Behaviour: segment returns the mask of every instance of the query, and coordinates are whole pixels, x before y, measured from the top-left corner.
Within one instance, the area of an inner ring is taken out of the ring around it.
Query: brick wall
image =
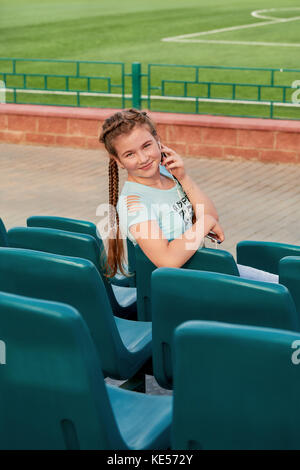
[[[162,142],[178,151],[181,155],[186,156],[233,159],[238,158],[259,160],[263,161],[300,163],[300,121],[273,120],[263,119],[224,117],[205,115],[188,115],[168,113],[154,113],[149,113],[156,123]],[[79,108],[68,108],[49,106],[6,104],[0,104],[0,142],[88,148],[92,149],[103,148],[98,139],[103,121],[117,110],[107,109]]]

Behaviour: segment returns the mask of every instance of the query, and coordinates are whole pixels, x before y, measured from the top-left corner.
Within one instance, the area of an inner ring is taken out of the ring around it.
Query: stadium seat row
[[[169,430],[172,419],[172,448],[177,449],[224,448],[296,448],[296,432],[291,423],[291,411],[288,405],[279,410],[278,405],[283,398],[295,406],[294,393],[298,388],[296,366],[291,358],[295,341],[300,343],[298,298],[294,294],[300,278],[300,257],[288,257],[279,261],[279,275],[290,283],[292,295],[284,285],[269,284],[242,279],[235,273],[216,273],[194,270],[197,266],[185,266],[191,269],[159,268],[152,275],[150,300],[153,328],[150,322],[135,321],[115,316],[99,261],[99,241],[97,233],[93,235],[53,228],[16,228],[6,232],[2,222],[0,229],[0,292],[0,333],[15,363],[7,361],[2,387],[6,410],[1,426],[2,448],[92,448],[123,449],[168,448],[170,444]],[[104,385],[103,376],[129,380],[138,373],[150,371],[153,357],[153,373],[162,387],[174,389],[174,406],[172,418],[172,399],[168,397],[152,397]],[[88,424],[80,413],[97,401],[93,395],[96,386],[104,410],[89,410],[86,415],[97,420]],[[27,413],[35,407],[49,408],[49,413],[37,412],[29,427]],[[273,354],[285,357],[280,366],[265,362],[264,357],[271,358]],[[272,377],[281,386],[274,389],[276,397],[269,406],[269,392],[272,388]],[[77,369],[79,377],[93,384],[92,391],[77,380]],[[79,431],[81,427],[97,430],[93,439],[88,432]],[[139,260],[136,256],[136,276],[139,296]],[[21,397],[26,401],[26,414],[20,413]],[[20,433],[13,434],[15,420],[20,420]],[[64,408],[64,399],[74,405],[74,409]],[[254,426],[255,420],[262,423],[259,433]],[[278,372],[286,377],[285,384],[277,377]],[[118,278],[124,289],[127,279]],[[185,320],[201,320],[184,325]],[[287,245],[283,254],[291,254]],[[260,416],[264,406],[269,411]],[[228,429],[229,414],[233,420]],[[255,389],[259,382],[262,390]]]

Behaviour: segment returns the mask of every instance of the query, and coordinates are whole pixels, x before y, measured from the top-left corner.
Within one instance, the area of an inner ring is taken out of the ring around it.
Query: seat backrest
[[[299,400],[300,392],[299,355],[300,333],[266,328],[244,326],[213,322],[194,321],[185,323],[176,329],[174,340],[174,402],[172,444],[172,449],[219,449],[251,450],[292,449],[300,449],[300,407]]]
[[[90,260],[99,270],[100,264],[100,258],[98,244],[93,236],[84,234],[71,232],[58,229],[34,227],[15,227],[7,231],[9,246],[13,248],[21,248],[54,253],[66,256],[74,256]]]
[[[288,256],[281,259],[279,263],[279,282],[287,287],[295,303],[297,311],[300,312],[300,256]]]
[[[126,241],[127,246],[128,266],[128,270],[132,275],[128,278],[130,287],[136,287],[136,270],[135,251],[135,247],[133,243],[127,238]]]
[[[103,282],[94,264],[88,260],[57,255],[49,253],[23,249],[11,248],[0,248],[0,290],[10,293],[66,303],[76,308],[82,315],[88,326],[100,357],[105,375],[114,374],[118,375],[121,358],[128,353],[120,337],[112,312]]]
[[[300,246],[274,242],[258,241],[242,241],[237,244],[237,263],[244,265],[249,266],[276,274],[278,274],[279,264],[280,259],[287,256],[300,256]]]
[[[83,258],[92,261],[97,268],[104,284],[113,310],[117,310],[116,300],[110,283],[104,275],[101,268],[102,261],[99,246],[94,236],[86,233],[73,232],[57,229],[42,227],[14,227],[7,232],[9,246],[15,248],[21,248],[58,254],[65,256],[69,256]],[[35,219],[33,216],[31,219]]]
[[[106,266],[107,260],[106,252],[103,241],[97,227],[94,223],[88,221],[62,217],[52,216],[32,216],[27,219],[27,227],[37,227],[52,228],[67,231],[78,233],[81,233],[93,236],[96,240],[99,246],[100,254],[101,266]],[[129,271],[131,273],[135,273],[134,255],[134,251],[130,245],[134,246],[130,241],[127,247]],[[128,278],[128,286],[135,287],[135,274]],[[112,289],[107,286],[106,286],[110,297],[114,295]],[[113,296],[110,301],[114,302]],[[105,275],[103,280],[106,281]]]
[[[103,378],[100,363],[87,327],[78,311],[68,305],[23,297],[0,292],[0,337],[6,348],[6,363],[0,366],[0,448],[9,450],[14,449],[108,449],[125,448],[113,415]]]
[[[287,289],[282,285],[248,280],[233,276],[202,271],[185,270],[176,268],[161,268],[152,273],[152,279],[153,355],[153,366],[155,378],[162,387],[172,388],[172,340],[175,327],[188,320],[200,320],[215,321],[276,328],[296,331],[300,331],[300,320],[293,301]]]
[[[135,248],[136,268],[137,302],[138,319],[142,321],[151,321],[151,273],[157,268],[146,256],[137,244]],[[210,271],[238,276],[239,276],[239,272],[233,257],[229,252],[222,250],[218,250],[206,248],[203,248],[195,252],[195,253],[182,267],[182,269],[194,269],[206,271]]]
[[[0,219],[0,247],[4,247],[8,246],[7,234],[5,226],[1,218]]]
[[[32,216],[27,219],[27,227],[37,227],[52,228],[67,231],[78,233],[81,233],[93,236],[97,242],[101,251],[104,250],[103,242],[95,224],[88,221],[62,217],[52,216]]]

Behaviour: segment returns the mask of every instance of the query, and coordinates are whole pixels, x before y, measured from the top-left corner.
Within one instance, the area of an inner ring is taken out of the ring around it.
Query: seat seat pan
[[[117,317],[114,317],[116,322],[117,327],[121,338],[125,347],[132,353],[138,353],[144,348],[147,353],[152,350],[152,322],[141,322],[128,320]]]
[[[127,287],[119,286],[112,284],[111,284],[115,297],[118,303],[121,307],[125,308],[131,305],[135,302],[136,302],[137,296],[137,292],[136,288],[132,287]]]
[[[106,385],[111,405],[122,436],[127,446],[133,450],[156,449],[164,449],[168,448],[170,440],[170,431],[172,416],[172,397],[168,396],[159,396],[136,393],[114,387],[110,385]]]

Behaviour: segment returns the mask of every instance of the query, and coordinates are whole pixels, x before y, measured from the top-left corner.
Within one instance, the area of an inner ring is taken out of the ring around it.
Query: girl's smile
[[[151,162],[147,165],[142,167],[141,169],[144,170],[148,170],[151,166],[153,162]]]

